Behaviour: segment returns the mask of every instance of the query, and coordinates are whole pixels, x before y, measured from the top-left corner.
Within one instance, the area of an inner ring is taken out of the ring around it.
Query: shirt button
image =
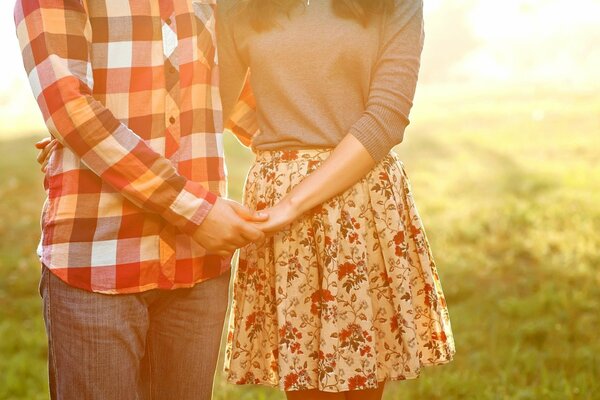
[[[169,119],[169,122],[172,124],[174,124],[176,121],[175,117],[171,116]]]

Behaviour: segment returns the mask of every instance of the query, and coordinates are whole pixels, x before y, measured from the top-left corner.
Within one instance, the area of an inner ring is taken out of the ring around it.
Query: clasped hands
[[[269,236],[284,228],[300,216],[301,212],[288,201],[284,199],[272,208],[255,212],[240,204],[235,201],[219,198],[205,219],[191,237],[206,249],[208,253],[223,256],[230,256],[234,251],[251,243],[262,243]],[[38,161],[43,172],[46,170],[50,154],[59,143],[55,140],[46,137],[35,145],[40,150]]]
[[[211,254],[222,256],[230,256],[234,251],[251,243],[263,243],[267,237],[283,229],[299,217],[299,211],[284,199],[272,208],[259,211],[252,211],[239,203],[227,199],[219,198],[205,219],[193,235],[193,239],[199,243]]]

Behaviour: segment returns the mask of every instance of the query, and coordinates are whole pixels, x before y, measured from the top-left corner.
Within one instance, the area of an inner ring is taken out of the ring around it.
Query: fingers
[[[270,215],[266,212],[262,211],[253,211],[248,221],[253,222],[264,222],[268,220]]]
[[[38,149],[42,149],[46,147],[52,140],[52,138],[48,137],[45,138],[39,141],[35,144],[35,147]]]
[[[41,164],[44,158],[46,158],[50,151],[55,148],[58,142],[55,140],[51,140],[44,146],[40,148],[40,151],[37,158],[39,164],[40,163]]]
[[[248,208],[236,202],[230,201],[229,204],[236,214],[242,218],[247,221],[254,222],[262,222],[267,221],[269,217],[268,213],[259,211],[255,212],[252,211]]]
[[[252,242],[257,242],[264,239],[264,233],[254,224],[250,222],[253,214],[248,208],[235,202],[229,202],[229,204],[235,213],[232,217],[238,219],[239,221],[233,225],[237,235],[239,235],[239,239],[245,242],[239,246],[242,247]]]
[[[41,166],[43,172],[46,169],[51,152],[55,149],[58,143],[56,140],[51,140],[49,144],[42,148],[40,152],[37,157],[37,161]]]
[[[265,238],[264,232],[256,226],[248,223],[245,223],[241,228],[241,235],[247,242],[251,242],[256,243],[263,242]]]

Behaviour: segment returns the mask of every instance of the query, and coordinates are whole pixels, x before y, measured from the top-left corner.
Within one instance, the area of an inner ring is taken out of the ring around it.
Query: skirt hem
[[[344,385],[336,388],[324,388],[317,386],[309,386],[299,389],[290,389],[286,390],[282,384],[278,382],[266,380],[261,380],[253,382],[243,383],[237,383],[233,380],[227,377],[227,383],[239,386],[262,386],[274,388],[284,391],[293,392],[311,390],[317,390],[322,392],[335,393],[354,391],[361,390],[376,389],[376,387],[367,384],[363,387],[354,389],[350,389],[348,385]],[[421,363],[421,369],[414,374],[408,375],[390,375],[381,380],[378,380],[378,383],[399,382],[409,380],[418,379],[421,375],[422,370],[429,367],[440,366],[446,365],[453,361],[455,353],[452,353],[448,358],[439,360],[435,362],[431,362]]]

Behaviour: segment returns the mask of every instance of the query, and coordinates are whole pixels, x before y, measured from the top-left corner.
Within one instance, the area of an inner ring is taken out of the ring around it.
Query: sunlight
[[[600,26],[597,22],[600,15],[600,0],[579,0],[576,6],[566,0],[509,0],[501,2],[493,2],[482,0],[425,0],[427,38],[423,62],[421,84],[442,90],[448,83],[471,84],[480,87],[490,85],[521,85],[525,84],[552,85],[564,88],[588,88],[591,82],[600,82]],[[12,15],[13,1],[4,2],[0,3],[0,33],[3,38],[3,61],[0,66],[0,116],[0,139],[17,135],[25,135],[45,131],[43,122],[32,95],[21,64],[19,48],[15,37]]]
[[[484,79],[494,79],[502,82],[523,83],[555,82],[560,85],[584,85],[591,80],[599,81],[600,61],[600,37],[598,25],[600,14],[600,2],[593,0],[579,0],[575,8],[572,3],[562,0],[513,0],[501,2],[477,1],[468,12],[468,19],[473,36],[482,44],[465,58],[461,66],[464,73],[476,75]]]

